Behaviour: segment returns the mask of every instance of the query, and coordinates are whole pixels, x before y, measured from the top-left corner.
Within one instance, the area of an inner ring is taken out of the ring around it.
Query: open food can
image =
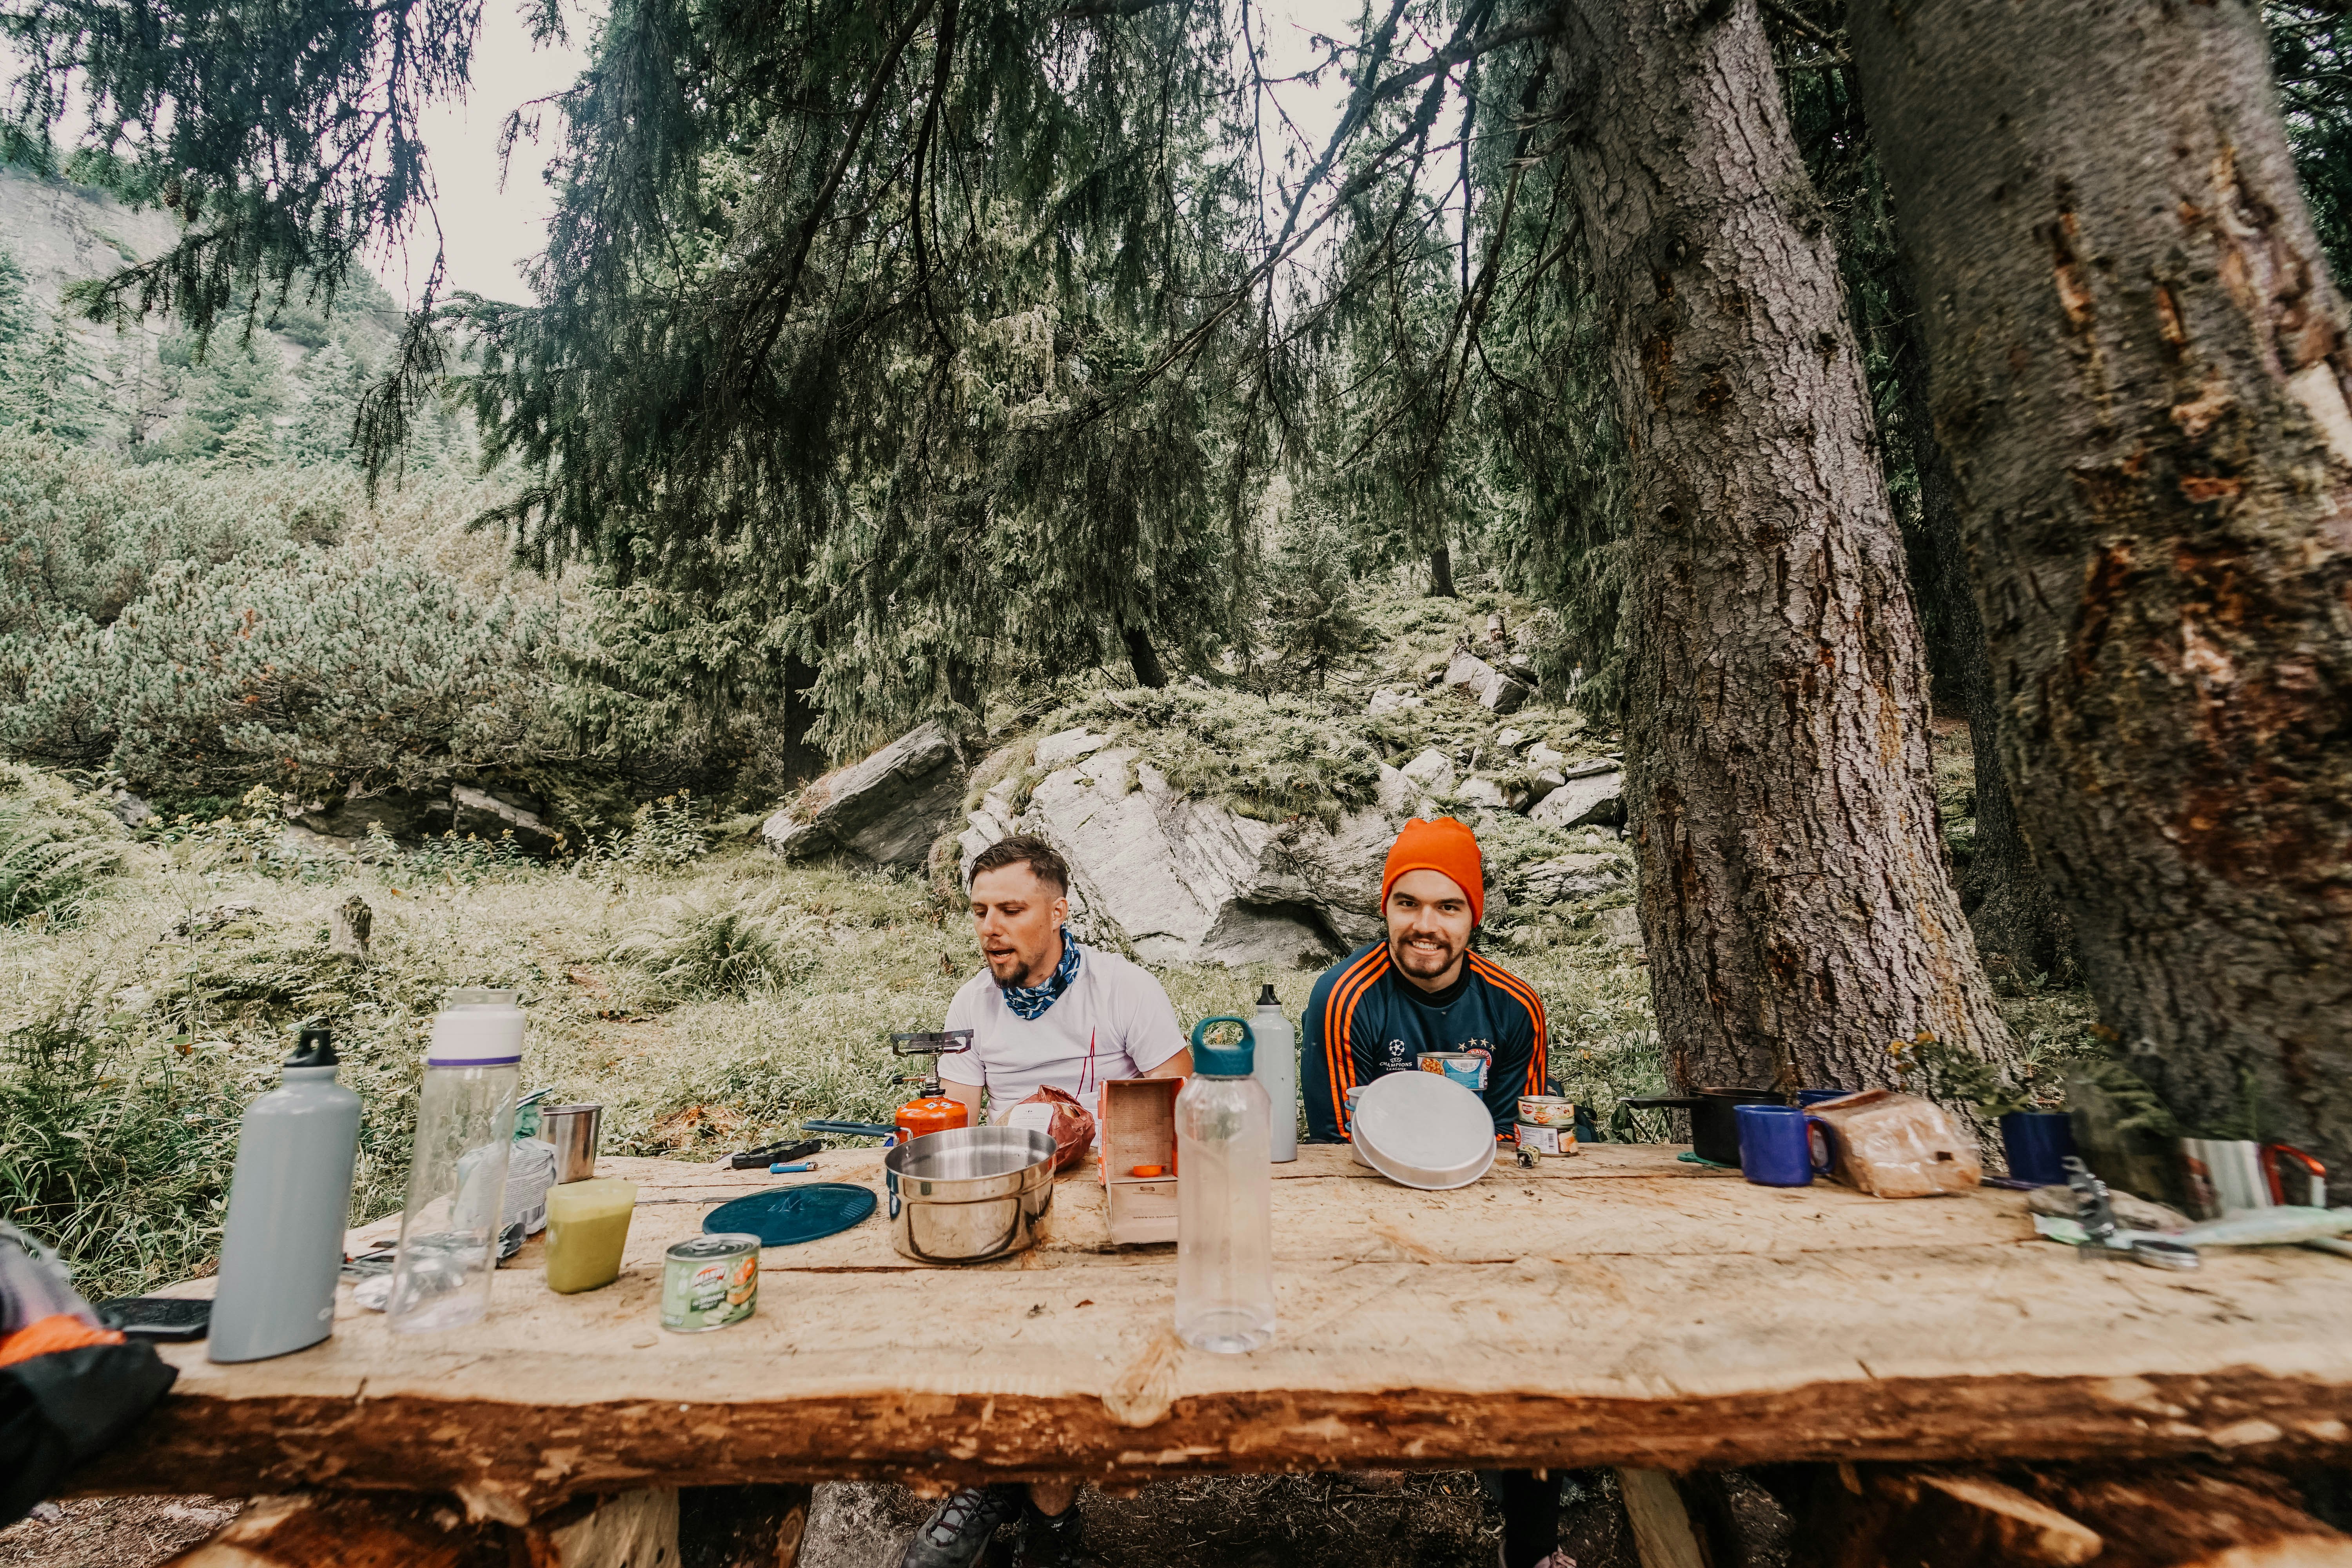
[[[752,1316],[756,1307],[761,1238],[747,1233],[718,1233],[697,1237],[670,1246],[665,1255],[660,1321],[667,1331],[700,1333],[729,1326]]]
[[[1423,1071],[1440,1074],[1478,1093],[1483,1093],[1486,1086],[1487,1057],[1477,1053],[1443,1053],[1430,1052],[1418,1055],[1417,1065]]]

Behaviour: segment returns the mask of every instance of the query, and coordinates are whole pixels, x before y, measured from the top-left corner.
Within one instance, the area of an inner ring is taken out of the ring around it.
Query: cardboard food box
[[[1105,1184],[1110,1240],[1115,1245],[1173,1242],[1177,1237],[1178,1215],[1174,1110],[1182,1079],[1110,1079],[1100,1086],[1097,1117],[1097,1174]],[[1139,1177],[1131,1173],[1139,1166],[1159,1166],[1159,1176]]]

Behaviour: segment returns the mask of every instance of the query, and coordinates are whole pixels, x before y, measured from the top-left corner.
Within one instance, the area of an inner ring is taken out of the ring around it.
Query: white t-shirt
[[[1188,1044],[1163,989],[1148,970],[1117,954],[1084,945],[1079,968],[1068,989],[1036,1020],[1023,1019],[1009,1008],[992,975],[984,968],[959,989],[948,1010],[945,1028],[974,1031],[972,1050],[938,1058],[942,1080],[986,1089],[992,1112],[1010,1109],[1046,1084],[1072,1094],[1091,1112],[1102,1080],[1139,1077],[1182,1051]]]

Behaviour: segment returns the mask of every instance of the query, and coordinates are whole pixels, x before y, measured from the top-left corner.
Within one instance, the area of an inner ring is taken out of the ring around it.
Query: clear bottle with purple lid
[[[468,1324],[486,1315],[498,1256],[509,1154],[518,1107],[524,1024],[517,991],[491,989],[453,990],[434,1019],[418,1106],[418,1119],[405,1205],[386,1309],[388,1326],[395,1331],[430,1331]]]

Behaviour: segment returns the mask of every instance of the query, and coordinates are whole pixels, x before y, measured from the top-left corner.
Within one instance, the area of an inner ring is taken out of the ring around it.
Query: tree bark
[[[1945,644],[1939,659],[1969,724],[1975,791],[1973,852],[1959,886],[1972,931],[1989,968],[2004,969],[2012,975],[2053,973],[2071,954],[2072,934],[2021,827],[2000,755],[2000,707],[1986,647],[1983,624],[1971,586],[1949,465],[1934,431],[1926,342],[1906,261],[1888,281],[1892,308],[1899,321],[1897,372],[1933,578],[1914,587],[1939,601]]]
[[[1887,1083],[1889,1040],[1927,1032],[1981,1055],[2011,1048],[1951,882],[1933,795],[1924,655],[1829,236],[1795,148],[1755,1],[1569,0],[1553,68],[1568,80],[1568,163],[1612,329],[1612,368],[1632,453],[1638,610],[1631,629],[1627,784],[1654,1002],[1672,1075],[1678,1084]]]
[[[1450,559],[1450,546],[1441,543],[1430,553],[1429,560],[1431,586],[1426,596],[1449,597],[1457,596],[1453,576]]]
[[[2253,1090],[2263,1136],[2299,1143],[2328,1162],[2337,1199],[2352,1195],[2352,365],[2343,310],[2306,216],[2274,105],[2260,16],[2242,0],[2180,7],[2148,0],[2042,0],[1990,7],[1927,0],[1902,9],[1858,4],[1852,23],[1871,120],[1927,312],[1937,427],[1948,453],[2003,715],[2004,760],[2102,1011],[2174,1112],[2194,1127],[2234,1121]]]
[[[1168,676],[1145,628],[1139,626],[1126,626],[1121,633],[1137,682],[1143,687],[1156,689],[1167,687]]]

